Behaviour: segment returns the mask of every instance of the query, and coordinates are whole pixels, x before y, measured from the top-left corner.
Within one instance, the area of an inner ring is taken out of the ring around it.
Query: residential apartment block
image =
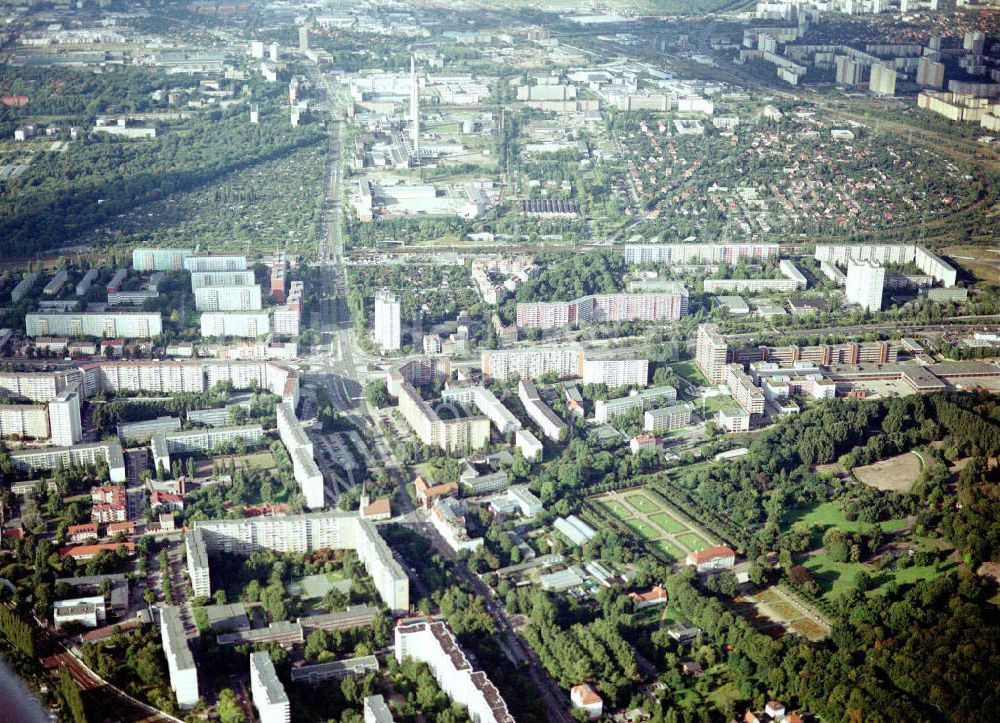
[[[555,441],[560,441],[566,428],[565,424],[540,397],[534,384],[529,380],[520,380],[518,387],[518,396],[524,407],[527,414],[542,430],[545,436]]]
[[[487,350],[482,352],[481,365],[484,377],[505,381],[516,375],[523,379],[535,379],[547,373],[553,373],[560,377],[582,376],[583,352],[579,347],[536,347],[523,349]]]
[[[881,264],[892,263],[902,265],[912,262],[923,272],[934,277],[936,281],[947,287],[955,286],[957,278],[957,270],[925,247],[915,244],[846,244],[842,245],[817,245],[814,255],[815,260],[823,261],[843,267],[847,267],[848,259],[863,260]]]
[[[392,611],[403,612],[409,610],[409,579],[372,523],[350,512],[331,511],[296,515],[224,520],[200,520],[194,522],[188,537],[195,536],[203,539],[187,542],[187,549],[196,551],[194,557],[189,553],[187,562],[195,596],[211,594],[208,558],[210,553],[249,555],[258,550],[269,550],[280,553],[304,553],[323,548],[355,550],[384,602]]]
[[[715,244],[677,243],[663,244],[653,243],[651,244],[626,245],[622,247],[626,262],[630,264],[655,263],[674,265],[687,264],[734,264],[742,258],[765,260],[779,256],[779,244]]]
[[[676,321],[686,314],[688,309],[688,292],[679,282],[672,282],[672,289],[655,293],[592,295],[566,302],[544,302],[518,303],[516,309],[516,327],[521,328],[531,328],[548,329],[578,325],[585,322],[650,321]]]
[[[192,255],[183,258],[183,267],[190,272],[208,272],[239,271],[247,269],[247,261],[244,255],[216,255],[196,256]]]
[[[160,622],[161,642],[167,662],[171,687],[175,694],[178,706],[183,710],[189,710],[197,705],[199,697],[199,687],[197,669],[188,643],[186,634],[180,614],[180,608],[176,606],[161,606],[160,611]]]
[[[471,387],[455,387],[443,391],[441,395],[443,402],[457,402],[463,404],[474,404],[478,410],[492,422],[502,436],[521,429],[521,423],[500,401],[489,389],[481,386],[473,386]]]
[[[260,286],[255,284],[250,286],[202,286],[194,289],[196,309],[200,311],[254,311],[262,309],[262,295]]]
[[[0,436],[5,438],[18,437],[24,437],[36,439],[46,439],[50,437],[49,414],[47,406],[18,404],[16,405],[0,405]]]
[[[162,466],[166,471],[170,469],[171,455],[189,455],[206,453],[225,445],[231,445],[239,441],[250,447],[257,446],[264,438],[263,428],[258,424],[238,426],[205,428],[166,433],[160,432],[154,434],[151,440],[151,446],[154,469],[158,469]]]
[[[400,412],[422,443],[450,452],[480,449],[489,443],[490,431],[490,420],[484,416],[459,417],[442,420],[429,403],[422,399],[418,391],[408,382],[404,382],[399,386],[398,403]]]
[[[648,382],[648,359],[591,359],[585,358],[582,365],[582,384],[603,384],[612,389],[623,386],[630,385],[646,386]]]
[[[252,697],[260,719],[261,723],[289,723],[291,716],[290,703],[283,686],[278,678],[272,661],[267,651],[257,651],[250,654],[250,677]]]
[[[745,373],[742,364],[733,363],[726,366],[726,383],[734,400],[748,413],[752,415],[764,414],[765,399],[762,390],[755,385],[751,377]]]
[[[395,629],[395,657],[398,662],[411,658],[426,663],[443,691],[454,702],[466,709],[471,720],[481,723],[513,723],[514,719],[498,690],[483,672],[474,670],[445,622],[428,618],[419,618],[401,621]]]
[[[665,407],[660,407],[646,411],[644,415],[644,424],[643,429],[648,432],[659,433],[672,431],[683,428],[689,425],[691,420],[691,406],[687,404],[679,404]]]
[[[238,270],[240,271],[200,272],[191,273],[191,285],[193,290],[214,287],[247,287],[255,284],[255,273],[251,270]]]
[[[54,335],[63,336],[81,336],[123,339],[134,338],[150,338],[158,336],[162,333],[162,321],[160,313],[122,312],[107,313],[99,312],[76,312],[72,313],[28,313],[25,317],[26,336],[33,337]]]
[[[314,509],[322,508],[325,503],[325,487],[324,478],[315,461],[313,445],[298,419],[292,406],[288,404],[283,403],[276,406],[277,424],[279,435],[291,458],[295,480],[299,483],[307,507]]]
[[[155,271],[176,271],[184,268],[184,259],[194,253],[193,249],[149,248],[135,248],[133,252],[133,269],[140,272]]]
[[[90,465],[104,465],[108,467],[110,479],[115,482],[125,482],[126,472],[122,447],[116,439],[98,443],[76,445],[68,447],[34,448],[10,452],[10,459],[17,468],[34,472],[40,470],[53,470],[63,467]]]
[[[271,330],[270,315],[263,312],[205,312],[200,316],[201,338],[221,337],[255,338],[269,334]]]
[[[670,405],[676,402],[677,396],[677,391],[673,386],[666,385],[640,390],[633,390],[630,396],[607,400],[595,400],[595,410],[594,421],[601,424],[608,422],[612,418],[628,414],[634,410],[642,410],[662,405]]]

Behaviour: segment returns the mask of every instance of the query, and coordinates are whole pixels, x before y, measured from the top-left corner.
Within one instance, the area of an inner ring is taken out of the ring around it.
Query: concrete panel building
[[[209,595],[211,591],[208,557],[212,553],[249,555],[258,550],[269,550],[280,553],[304,553],[323,548],[355,550],[383,600],[389,608],[397,612],[406,612],[409,608],[409,580],[373,524],[350,512],[331,511],[296,515],[225,520],[196,520],[187,536],[199,536],[203,540],[188,542],[188,549],[205,550],[205,555],[188,556],[189,572],[196,596]]]
[[[190,272],[210,272],[239,271],[247,269],[247,261],[244,255],[216,255],[196,256],[192,255],[183,258],[183,267]]]
[[[870,311],[879,311],[882,307],[882,299],[885,280],[885,268],[872,261],[850,258],[848,262],[847,281],[845,290],[847,302],[851,304],[858,304],[864,309]]]
[[[527,414],[541,429],[545,436],[555,441],[561,441],[566,425],[541,398],[533,382],[529,380],[520,380],[518,387],[518,396],[524,407]]]
[[[595,412],[594,421],[601,424],[608,422],[612,418],[628,414],[635,410],[642,410],[653,407],[670,405],[677,401],[677,391],[674,387],[666,385],[642,390],[634,390],[629,396],[606,400],[595,400]]]
[[[400,413],[422,443],[450,452],[480,449],[489,443],[489,419],[481,416],[457,417],[443,420],[427,401],[422,399],[418,391],[408,382],[404,382],[399,387],[398,406]]]
[[[10,452],[10,459],[18,469],[30,471],[52,470],[64,467],[91,465],[107,465],[109,472],[109,478],[114,482],[124,482],[126,478],[124,458],[120,443],[116,439],[100,443],[76,445],[68,447],[35,448]]]
[[[582,378],[583,384],[603,384],[611,388],[629,385],[647,386],[648,380],[648,360],[642,359],[622,358],[624,359],[584,359],[582,367]]]
[[[79,336],[123,339],[134,338],[150,338],[158,336],[162,333],[162,321],[160,313],[122,312],[107,313],[99,312],[76,312],[72,313],[28,313],[25,318],[26,335],[31,337],[55,335],[60,336]]]
[[[194,289],[196,309],[200,311],[253,311],[262,309],[262,295],[260,286],[255,284],[247,286],[203,286]]]
[[[505,381],[516,376],[522,379],[535,379],[547,373],[553,373],[560,377],[582,376],[583,353],[580,347],[539,347],[533,348],[483,351],[481,357],[481,367],[485,378],[493,378]]]
[[[191,277],[191,285],[194,290],[207,287],[251,286],[255,284],[255,273],[251,270],[239,270],[237,271],[220,271],[192,272]]]
[[[250,678],[252,695],[261,723],[289,723],[291,716],[290,702],[284,689],[277,675],[272,661],[269,654],[265,651],[259,651],[250,654]]]
[[[83,437],[82,431],[80,397],[76,391],[66,389],[48,404],[49,424],[52,442],[56,445],[69,447],[80,442]]]
[[[206,312],[201,315],[201,334],[202,338],[220,337],[255,338],[269,334],[271,330],[270,318],[267,313],[238,313]]]
[[[443,691],[454,702],[466,709],[471,720],[481,723],[513,723],[514,719],[498,690],[483,672],[474,670],[445,622],[427,618],[402,621],[395,629],[395,657],[398,662],[411,658],[426,663]]]
[[[385,291],[380,291],[375,297],[374,320],[374,340],[381,351],[395,351],[401,349],[401,305],[398,295]]]
[[[197,669],[187,641],[186,633],[180,615],[180,608],[173,606],[162,606],[160,610],[160,620],[161,642],[167,662],[171,687],[175,694],[178,706],[183,710],[189,710],[197,705],[199,697],[199,687]]]
[[[193,249],[149,248],[135,248],[133,252],[133,269],[140,272],[157,271],[176,271],[184,268],[184,259],[194,253]]]
[[[691,407],[686,403],[648,410],[644,414],[644,431],[655,433],[669,432],[689,426],[691,419]]]
[[[47,406],[17,404],[19,405],[0,405],[0,436],[7,438],[14,437],[27,437],[37,439],[45,439],[50,437],[49,416]]]

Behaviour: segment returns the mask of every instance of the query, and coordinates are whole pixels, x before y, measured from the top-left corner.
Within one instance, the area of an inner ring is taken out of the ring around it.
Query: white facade
[[[183,263],[184,269],[193,272],[207,272],[238,271],[247,269],[247,261],[244,255],[227,255],[195,256],[184,256]]]
[[[197,670],[188,644],[178,606],[165,606],[160,608],[161,641],[168,666],[171,687],[175,693],[178,705],[183,711],[196,707],[199,697],[199,690]]]
[[[191,277],[192,290],[207,287],[250,286],[255,284],[255,273],[251,270],[239,270],[237,271],[220,271],[192,272]]]
[[[238,313],[206,312],[201,315],[201,334],[202,338],[229,336],[227,337],[254,338],[270,334],[270,322],[269,315],[265,313]]]
[[[417,619],[412,622],[402,621],[395,629],[395,657],[398,662],[411,658],[426,663],[443,691],[454,702],[466,709],[471,720],[480,723],[513,723],[514,719],[509,713],[506,703],[487,676],[480,671],[474,671],[450,630],[444,622],[427,619]]]
[[[657,433],[678,430],[690,424],[691,416],[691,407],[686,404],[681,404],[649,410],[644,413],[644,431]]]
[[[401,312],[401,305],[397,295],[384,291],[378,293],[375,298],[374,321],[374,340],[382,351],[395,351],[401,348],[400,316]]]
[[[62,600],[53,603],[53,620],[54,626],[57,630],[70,623],[75,623],[88,628],[95,628],[103,625],[106,621],[106,608],[104,595],[90,597]]]
[[[482,351],[481,364],[484,377],[505,381],[515,376],[525,379],[535,379],[547,373],[553,373],[560,377],[581,376],[583,353],[579,347],[532,348]]]
[[[883,290],[885,278],[885,268],[873,262],[865,260],[858,260],[851,258],[848,262],[846,289],[846,298],[849,304],[857,304],[869,311],[881,311]]]
[[[195,596],[210,594],[210,577],[208,567],[208,553],[249,555],[258,550],[270,550],[280,553],[302,553],[324,548],[356,550],[383,601],[392,611],[405,612],[409,610],[409,579],[372,523],[358,517],[356,513],[334,511],[295,515],[226,520],[201,520],[193,522],[193,529],[187,536],[199,536],[201,541],[188,541],[188,564],[190,579],[199,583],[194,589]],[[191,556],[191,549],[199,553]]]
[[[585,359],[583,363],[583,371],[582,378],[583,384],[604,384],[611,388],[630,385],[646,386],[648,381],[648,359],[621,359],[607,360]]]
[[[518,386],[518,396],[524,407],[527,414],[542,430],[545,436],[555,441],[560,441],[566,425],[540,397],[533,383],[528,380],[521,380]]]
[[[39,405],[4,405],[0,406],[0,437],[30,437],[36,439],[47,439],[50,435],[49,413],[46,407]]]
[[[82,441],[82,430],[79,394],[75,391],[65,390],[58,397],[49,402],[48,408],[51,440],[54,445],[69,447]]]
[[[26,335],[31,337],[55,335],[62,336],[77,336],[115,338],[150,338],[160,335],[162,331],[162,321],[160,313],[124,313],[76,312],[74,313],[28,313],[25,318]]]
[[[200,311],[253,311],[262,309],[262,297],[260,285],[252,285],[250,286],[205,286],[194,289],[196,309]]]
[[[526,460],[533,461],[540,460],[543,454],[543,446],[542,442],[538,440],[532,432],[528,430],[522,429],[515,432],[515,445],[519,449]]]
[[[261,723],[288,723],[291,719],[290,702],[280,681],[277,676],[272,660],[266,651],[259,651],[250,654],[250,674],[251,688],[254,704],[257,709]]]

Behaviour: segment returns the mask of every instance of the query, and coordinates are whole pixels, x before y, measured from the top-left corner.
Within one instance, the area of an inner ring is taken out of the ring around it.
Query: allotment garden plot
[[[617,520],[637,537],[666,556],[677,561],[683,560],[687,554],[719,544],[716,538],[694,523],[648,488],[621,492],[613,492],[593,498],[592,503],[609,516]]]

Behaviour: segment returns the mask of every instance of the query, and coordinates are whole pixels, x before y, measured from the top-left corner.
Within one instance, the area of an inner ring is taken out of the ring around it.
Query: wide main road
[[[405,469],[395,458],[377,422],[377,410],[371,410],[361,394],[360,378],[352,349],[350,310],[345,301],[344,253],[342,223],[342,152],[336,88],[328,77],[316,74],[313,85],[325,90],[331,114],[329,163],[325,186],[324,203],[326,231],[319,245],[319,258],[321,270],[321,326],[325,355],[320,359],[312,358],[312,364],[319,362],[323,371],[324,383],[339,411],[361,427],[368,427],[373,433],[375,454],[400,489],[398,499],[403,522],[420,530],[442,556],[453,561],[454,571],[473,592],[485,600],[498,627],[497,642],[510,658],[523,660],[537,695],[546,707],[549,720],[558,723],[572,723],[572,717],[567,713],[565,695],[556,683],[545,671],[537,657],[518,637],[502,606],[489,587],[462,562],[413,506],[406,489],[408,481]]]

